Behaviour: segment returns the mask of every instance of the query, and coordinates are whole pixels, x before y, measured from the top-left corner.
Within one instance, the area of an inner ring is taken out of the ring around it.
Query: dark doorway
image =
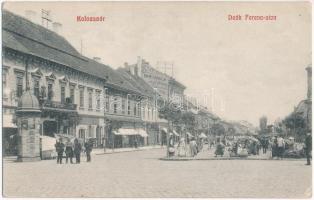
[[[50,137],[54,137],[54,134],[58,133],[57,132],[57,122],[55,121],[44,121],[43,124],[43,135],[50,136]]]
[[[2,139],[3,145],[2,143],[3,150],[2,148],[3,156],[15,156],[17,155],[18,137],[18,129],[16,128],[3,128],[2,131]]]

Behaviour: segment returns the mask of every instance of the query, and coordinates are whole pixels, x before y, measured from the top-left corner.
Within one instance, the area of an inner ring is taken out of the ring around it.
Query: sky
[[[3,8],[25,17],[25,10],[32,10],[37,12],[36,20],[40,23],[41,19],[41,9],[49,10],[53,21],[62,23],[62,29],[60,33],[82,54],[89,57],[100,57],[102,62],[114,68],[122,67],[125,62],[132,64],[136,62],[139,55],[155,67],[161,62],[173,63],[173,76],[187,87],[185,93],[190,96],[196,97],[200,102],[222,118],[229,120],[246,120],[257,126],[261,116],[266,115],[270,123],[278,118],[285,118],[301,100],[306,98],[307,86],[307,77],[305,69],[311,62],[311,4],[307,2],[271,2],[267,3],[223,2],[44,2],[5,2]],[[275,21],[248,21],[244,19],[246,14],[253,16],[264,16],[268,15],[277,16]],[[77,16],[105,16],[104,22],[76,22]],[[228,20],[228,15],[241,15],[243,20]]]

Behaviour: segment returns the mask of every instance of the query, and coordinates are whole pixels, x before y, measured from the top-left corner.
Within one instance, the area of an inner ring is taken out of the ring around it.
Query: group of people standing
[[[194,157],[198,154],[201,149],[203,145],[202,146],[202,141],[197,142],[195,138],[196,137],[191,137],[191,139],[190,140],[186,142],[185,137],[181,137],[177,146],[177,153],[179,157]],[[173,147],[174,149],[174,145],[173,144],[169,144]],[[169,155],[172,156],[174,156],[174,153],[173,153]]]
[[[70,159],[70,163],[73,164],[73,158],[75,155],[76,163],[77,164],[79,164],[81,159],[80,160],[82,150],[83,150],[81,143],[80,143],[76,137],[74,140],[74,144],[69,140],[71,139],[67,139],[67,141],[64,145],[62,138],[58,139],[55,145],[56,150],[57,154],[57,164],[62,164],[63,155],[65,152],[66,158],[66,162],[67,164]],[[91,154],[93,146],[93,142],[91,140],[87,140],[84,144],[84,147],[87,159],[87,163],[91,161]]]

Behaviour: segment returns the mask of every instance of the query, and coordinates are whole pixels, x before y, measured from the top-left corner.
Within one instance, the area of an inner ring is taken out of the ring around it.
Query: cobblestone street
[[[83,156],[81,165],[71,164],[57,165],[55,160],[36,162],[20,163],[5,161],[3,173],[4,196],[9,197],[227,197],[250,197],[267,198],[271,197],[284,198],[298,198],[311,197],[311,167],[304,165],[304,160],[297,161],[277,160],[218,160],[164,161],[158,160],[165,155],[165,149],[152,149],[150,150],[100,155],[93,155],[91,163],[86,163]]]

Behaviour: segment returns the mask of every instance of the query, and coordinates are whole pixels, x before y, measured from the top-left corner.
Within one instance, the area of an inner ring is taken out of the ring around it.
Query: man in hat
[[[62,164],[62,160],[64,149],[64,144],[62,142],[61,138],[60,138],[55,145],[56,151],[58,156],[57,157],[57,164]]]
[[[90,139],[86,141],[84,145],[86,153],[87,158],[87,162],[91,162],[91,154],[93,146],[93,144],[92,139],[91,141]]]
[[[311,157],[312,145],[312,141],[311,132],[308,132],[306,137],[305,140],[305,150],[307,161],[306,165],[311,165],[311,160],[310,162]]]

